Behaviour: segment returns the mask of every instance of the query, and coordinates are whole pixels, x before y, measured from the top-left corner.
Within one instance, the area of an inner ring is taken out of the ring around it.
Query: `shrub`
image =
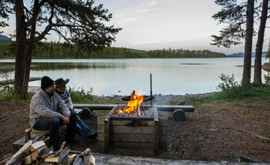
[[[239,83],[235,80],[235,78],[233,74],[231,76],[229,75],[221,74],[219,77],[221,81],[218,86],[218,88],[219,88],[223,91],[225,91],[240,87]]]
[[[93,90],[91,89],[88,91],[83,89],[75,90],[70,88],[69,91],[70,94],[73,102],[76,103],[85,103],[93,101],[94,97],[92,94]]]

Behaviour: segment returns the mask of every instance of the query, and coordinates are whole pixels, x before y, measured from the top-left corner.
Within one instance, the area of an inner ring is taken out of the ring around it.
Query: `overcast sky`
[[[217,7],[212,0],[116,0],[99,0],[98,2],[102,3],[113,12],[113,22],[124,29],[119,33],[116,45],[129,44],[140,44],[160,42],[164,42],[181,41],[197,39],[208,38],[212,34],[218,32],[217,23],[210,17],[217,11]]]
[[[98,0],[99,3],[103,3],[106,8],[110,9],[113,14],[113,23],[123,28],[123,30],[117,35],[117,39],[113,46],[130,47],[144,49],[171,48],[203,49],[208,49],[225,52],[233,52],[241,51],[241,47],[236,48],[230,50],[224,49],[220,49],[210,45],[212,33],[217,35],[222,26],[217,23],[211,16],[218,11],[218,7],[214,2],[214,0]]]
[[[218,7],[214,2],[214,0],[97,0],[97,3],[101,3],[112,12],[113,16],[112,23],[124,29],[117,35],[116,42],[112,45],[119,47],[126,47],[144,49],[180,48],[193,49],[208,49],[227,53],[243,51],[241,46],[231,49],[221,49],[214,46],[210,46],[211,38],[210,36],[214,34],[218,34],[218,31],[223,27],[216,22],[211,16],[218,11]]]

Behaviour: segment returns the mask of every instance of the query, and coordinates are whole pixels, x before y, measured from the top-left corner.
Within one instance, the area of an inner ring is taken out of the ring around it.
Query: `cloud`
[[[124,17],[119,19],[116,21],[120,24],[125,24],[134,22],[138,19],[135,17]]]
[[[147,0],[143,0],[139,2],[141,3],[134,3],[133,5],[127,6],[124,9],[122,8],[114,11],[114,22],[115,22],[120,25],[124,25],[132,23],[139,20],[140,19],[147,17],[147,15],[151,14],[152,13],[158,9],[159,2],[156,0],[150,0],[152,1]]]
[[[158,5],[160,3],[156,0],[151,0],[148,4],[149,7],[153,7]]]

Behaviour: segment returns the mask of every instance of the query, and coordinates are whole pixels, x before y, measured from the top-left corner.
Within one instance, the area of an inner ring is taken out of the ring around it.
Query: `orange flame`
[[[144,96],[140,95],[137,91],[134,90],[131,95],[130,98],[130,100],[128,102],[127,106],[126,106],[118,111],[120,112],[118,113],[133,113],[137,111],[140,106],[143,102],[144,100]]]

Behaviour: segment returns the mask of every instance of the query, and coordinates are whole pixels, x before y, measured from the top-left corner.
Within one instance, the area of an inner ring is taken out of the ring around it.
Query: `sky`
[[[212,17],[220,8],[214,3],[214,0],[98,0],[98,2],[104,4],[105,7],[111,10],[113,17],[112,22],[123,29],[117,36],[116,42],[112,45],[122,47],[128,47],[142,49],[174,48],[199,49],[208,49],[225,52],[242,51],[241,46],[230,50],[218,48],[214,46],[210,46],[211,40],[211,35],[216,34],[221,30],[222,26],[217,23]]]
[[[96,3],[103,3],[105,8],[108,8],[113,15],[112,23],[119,27],[124,28],[116,35],[116,42],[111,46],[132,48],[149,50],[150,49],[175,48],[192,49],[209,49],[209,50],[222,52],[228,54],[238,52],[243,52],[243,46],[241,45],[230,49],[220,48],[210,45],[211,41],[211,35],[216,34],[222,29],[222,25],[220,25],[211,17],[220,9],[214,2],[214,0],[96,0]],[[12,18],[10,22],[15,22]],[[54,39],[56,38],[49,37],[49,39]],[[11,31],[10,29],[6,31]],[[266,42],[267,46],[268,42]]]

